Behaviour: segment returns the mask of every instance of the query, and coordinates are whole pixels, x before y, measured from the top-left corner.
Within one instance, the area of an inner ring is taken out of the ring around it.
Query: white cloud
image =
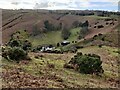
[[[104,5],[111,6],[116,6],[116,8],[119,0],[100,0],[102,1],[98,0],[0,0],[0,8],[11,9],[17,9],[21,8],[30,9],[37,8],[37,9],[41,8],[52,9],[81,9],[86,8],[86,9],[98,7],[101,8],[99,7],[104,7]],[[101,5],[97,4],[93,4],[92,2],[106,2],[110,4],[105,4]]]

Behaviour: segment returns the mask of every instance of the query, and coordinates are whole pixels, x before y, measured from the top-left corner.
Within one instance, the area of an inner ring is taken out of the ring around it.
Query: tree
[[[52,31],[56,29],[53,25],[54,24],[49,23],[49,21],[47,20],[45,21],[44,22],[44,26],[47,30],[48,31]]]
[[[88,20],[86,21],[81,25],[82,29],[81,28],[79,37],[81,38],[81,36],[84,37],[88,32],[88,28],[89,24]]]
[[[82,27],[88,27],[89,25],[89,23],[87,19],[82,25]]]
[[[71,33],[68,29],[65,28],[63,29],[61,34],[63,39],[66,40],[68,39]]]
[[[37,25],[34,25],[32,29],[32,34],[35,36],[39,35],[41,33],[40,30]]]
[[[88,31],[88,27],[82,27],[81,31],[80,32],[82,33],[79,33],[83,35],[82,36],[86,35]]]

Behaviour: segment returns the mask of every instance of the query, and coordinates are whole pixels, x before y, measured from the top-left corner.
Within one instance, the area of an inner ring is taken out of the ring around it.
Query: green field
[[[43,44],[57,44],[57,43],[62,41],[61,35],[61,31],[52,31],[47,33],[34,37],[30,37],[30,41],[32,41],[33,46],[35,46]]]
[[[33,46],[35,46],[43,44],[51,44],[55,45],[60,42],[64,40],[62,39],[61,35],[61,31],[50,31],[52,32],[48,32],[38,36],[32,37],[30,37],[30,41],[32,42]],[[72,29],[70,30],[71,34],[69,38],[68,37],[68,41],[73,41],[77,40],[77,38],[79,34],[78,34],[80,30],[80,28],[74,28],[76,29]]]

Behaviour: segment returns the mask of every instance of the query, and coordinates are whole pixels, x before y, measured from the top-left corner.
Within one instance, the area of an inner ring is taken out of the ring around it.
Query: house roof
[[[64,40],[66,41],[62,41],[62,43],[70,43],[70,41]]]

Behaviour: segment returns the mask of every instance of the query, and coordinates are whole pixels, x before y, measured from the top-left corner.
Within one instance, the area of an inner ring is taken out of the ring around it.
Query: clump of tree
[[[74,68],[75,69],[81,73],[88,74],[98,74],[96,75],[103,73],[104,71],[102,67],[102,62],[100,56],[99,56],[95,54],[86,54],[84,55],[80,52],[79,52],[72,58],[71,58],[70,62],[67,64],[71,64]]]
[[[47,20],[45,21],[44,22],[44,26],[46,30],[46,31],[50,31],[61,30],[62,28],[62,23],[58,23],[60,24],[56,26],[51,23]]]
[[[37,26],[39,25],[34,25],[32,28],[32,35],[35,36],[39,35],[41,32],[39,27]]]
[[[48,32],[49,31],[55,30],[55,27],[52,25],[54,24],[52,24],[47,20],[45,21],[44,22],[44,26]]]
[[[69,37],[71,33],[67,28],[64,28],[61,33],[62,38],[65,40],[67,40]]]
[[[47,31],[49,31],[60,30],[62,27],[62,23],[61,23],[57,26],[55,26],[47,20],[45,21],[44,22],[44,26]]]
[[[88,29],[89,23],[90,22],[86,21],[85,22],[81,24],[81,27],[80,34],[78,38],[80,39],[84,37],[88,32]]]

